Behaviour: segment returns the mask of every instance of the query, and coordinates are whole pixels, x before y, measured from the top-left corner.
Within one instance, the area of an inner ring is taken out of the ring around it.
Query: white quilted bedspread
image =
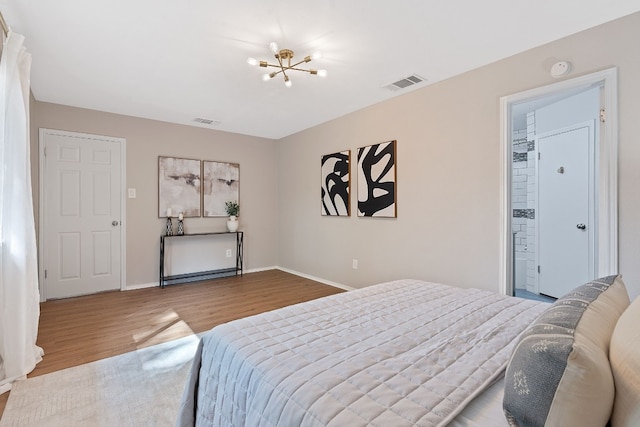
[[[194,408],[197,426],[283,426],[436,426],[446,424],[472,399],[502,374],[516,338],[545,308],[547,304],[503,296],[483,290],[458,288],[414,280],[402,280],[377,285],[292,306],[218,326],[205,335],[184,396],[178,425],[193,425]]]

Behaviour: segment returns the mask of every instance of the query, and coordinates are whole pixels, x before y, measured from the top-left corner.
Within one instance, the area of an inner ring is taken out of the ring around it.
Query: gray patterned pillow
[[[504,411],[510,425],[520,427],[565,426],[604,426],[610,417],[614,396],[614,384],[608,357],[610,339],[617,320],[629,304],[629,297],[620,275],[601,278],[581,286],[559,299],[540,316],[522,335],[512,354],[505,376]]]

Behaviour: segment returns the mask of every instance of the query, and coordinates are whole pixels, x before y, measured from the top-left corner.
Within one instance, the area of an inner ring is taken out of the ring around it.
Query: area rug
[[[175,422],[184,385],[198,341],[196,334],[187,337],[113,357],[17,382],[13,386],[4,413],[0,422],[0,427],[19,426],[172,426]]]

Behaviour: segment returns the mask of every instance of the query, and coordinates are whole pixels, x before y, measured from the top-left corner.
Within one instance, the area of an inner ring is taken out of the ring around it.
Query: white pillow
[[[609,356],[616,389],[612,418],[611,417],[612,427],[635,427],[640,426],[640,297],[638,297],[620,317],[612,335]]]

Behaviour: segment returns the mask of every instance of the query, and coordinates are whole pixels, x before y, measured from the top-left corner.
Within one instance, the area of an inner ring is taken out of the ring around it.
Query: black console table
[[[164,288],[166,284],[182,283],[200,280],[205,280],[218,277],[233,275],[243,275],[243,231],[237,231],[235,232],[219,232],[197,233],[178,235],[162,235],[160,238],[160,256],[159,283],[160,287]],[[165,243],[165,239],[182,238],[187,238],[195,236],[213,236],[228,235],[231,234],[236,234],[236,263],[235,267],[213,270],[196,272],[184,274],[165,276],[164,265]]]

